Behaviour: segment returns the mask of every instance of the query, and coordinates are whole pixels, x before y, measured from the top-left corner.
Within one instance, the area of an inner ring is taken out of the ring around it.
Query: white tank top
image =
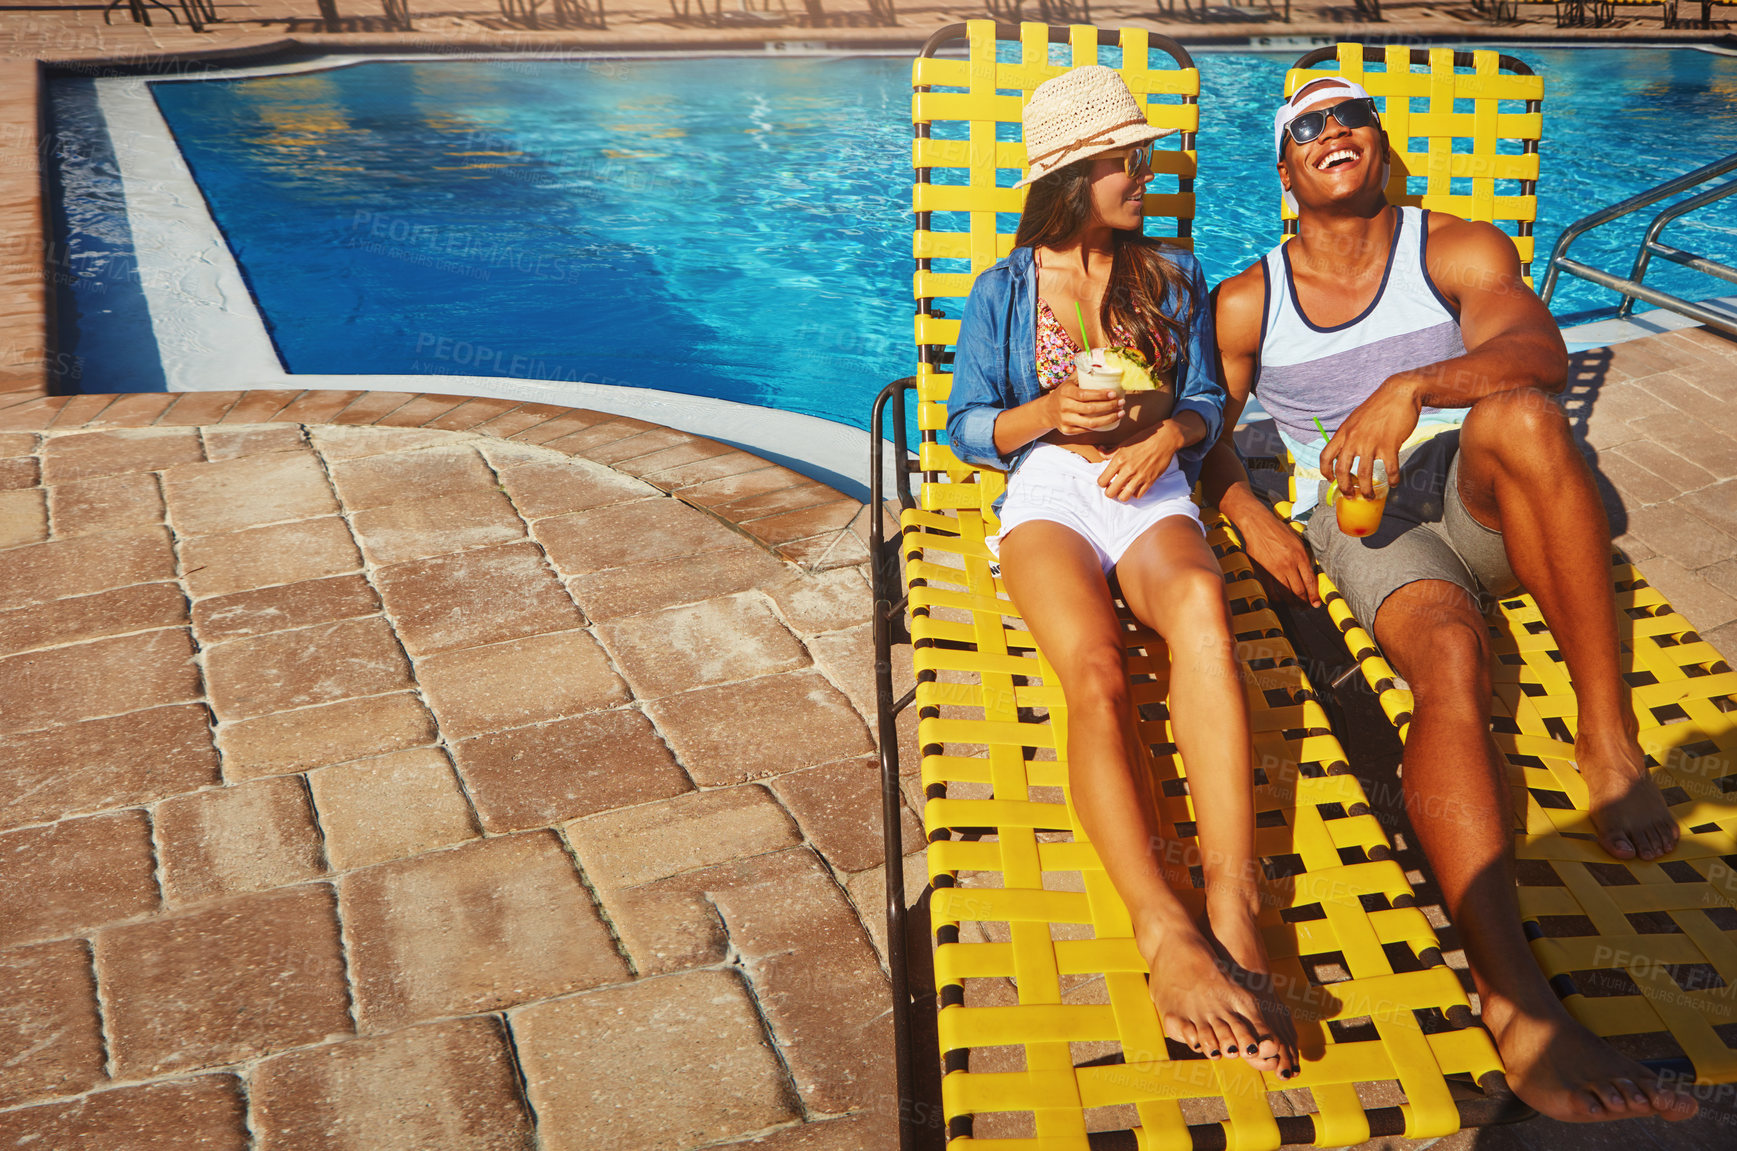
[[[1285,244],[1263,258],[1265,297],[1258,367],[1254,387],[1262,407],[1272,416],[1295,462],[1297,500],[1292,515],[1300,515],[1316,503],[1320,453],[1326,443],[1313,423],[1317,416],[1330,434],[1388,378],[1400,372],[1465,355],[1457,314],[1430,279],[1425,254],[1429,212],[1415,207],[1399,207],[1384,277],[1370,305],[1358,316],[1338,325],[1319,326],[1307,319],[1299,304]],[[1462,422],[1465,409],[1423,408],[1411,444]]]

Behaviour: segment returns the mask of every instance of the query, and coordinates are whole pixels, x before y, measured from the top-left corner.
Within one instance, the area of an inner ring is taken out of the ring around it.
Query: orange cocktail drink
[[[1379,528],[1389,490],[1384,462],[1376,460],[1372,469],[1374,496],[1364,497],[1335,486],[1334,502],[1339,529],[1347,535],[1360,538],[1371,535]]]

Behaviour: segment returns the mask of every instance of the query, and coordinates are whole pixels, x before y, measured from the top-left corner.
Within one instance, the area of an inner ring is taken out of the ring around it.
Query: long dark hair
[[[1168,369],[1175,364],[1176,350],[1186,339],[1196,305],[1189,282],[1164,253],[1165,242],[1136,230],[1113,230],[1114,250],[1110,279],[1099,312],[1100,325],[1107,334],[1118,321],[1133,334],[1136,347],[1157,367]],[[1015,237],[1015,246],[1057,246],[1074,240],[1091,218],[1091,157],[1067,165],[1031,184]],[[1162,305],[1173,295],[1184,302],[1181,316],[1169,316]]]

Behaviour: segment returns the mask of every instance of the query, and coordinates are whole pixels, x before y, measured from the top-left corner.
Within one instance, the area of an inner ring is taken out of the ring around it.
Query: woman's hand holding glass
[[[1074,435],[1107,429],[1118,423],[1125,413],[1125,399],[1115,393],[1099,389],[1082,388],[1076,375],[1056,387],[1042,399],[1050,405],[1049,423],[1063,434]]]

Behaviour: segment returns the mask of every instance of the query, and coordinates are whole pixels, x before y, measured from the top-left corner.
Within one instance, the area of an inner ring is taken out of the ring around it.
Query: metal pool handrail
[[[1637,298],[1676,312],[1715,329],[1737,337],[1737,318],[1642,284],[1651,257],[1655,255],[1730,282],[1737,282],[1737,268],[1659,242],[1658,237],[1666,223],[1737,193],[1737,179],[1715,186],[1661,211],[1651,222],[1640,245],[1630,277],[1623,278],[1569,258],[1566,253],[1573,241],[1586,232],[1684,191],[1737,170],[1737,151],[1720,159],[1588,215],[1565,228],[1552,251],[1539,297],[1547,306],[1561,270],[1618,292],[1624,297],[1618,314],[1627,317]]]

